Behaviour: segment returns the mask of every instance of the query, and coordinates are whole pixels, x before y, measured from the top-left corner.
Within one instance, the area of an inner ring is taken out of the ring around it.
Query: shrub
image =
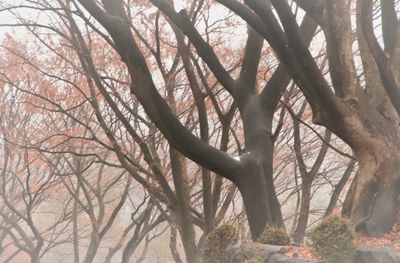
[[[337,216],[332,216],[325,219],[317,226],[313,229],[310,235],[311,244],[319,255],[327,259],[329,263],[348,263],[352,262],[355,254],[356,248],[354,242],[355,234],[353,229],[349,221],[345,219],[341,218]]]
[[[289,236],[284,228],[275,226],[267,225],[264,230],[263,232],[258,239],[259,242],[264,244],[279,245],[287,245],[291,242]]]
[[[218,227],[212,231],[207,235],[202,253],[203,262],[208,263],[214,262],[217,263],[223,263],[229,261],[229,256],[227,250],[227,248],[235,244],[238,240],[238,232],[234,227],[230,225],[225,224]]]

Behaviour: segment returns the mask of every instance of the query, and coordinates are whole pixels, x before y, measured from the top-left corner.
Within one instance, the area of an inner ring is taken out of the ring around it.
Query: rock
[[[251,262],[274,263],[324,263],[306,260],[302,258],[290,258],[285,255],[285,247],[261,244],[256,242],[244,242],[244,243],[231,247],[230,260],[231,263],[240,263],[245,262],[246,258],[248,260],[254,256],[257,260]],[[392,248],[385,247],[377,248],[362,246],[357,249],[357,251],[353,263],[400,263],[400,254]]]
[[[257,244],[258,248],[264,251],[268,251],[272,253],[283,253],[285,252],[285,248],[284,246],[280,246],[264,244],[259,243],[255,243],[253,244]]]
[[[281,246],[267,245],[254,242],[246,242],[234,246],[229,249],[231,252],[227,254],[231,255],[229,262],[234,263],[240,263],[245,262],[246,258],[248,260],[253,257],[257,259],[257,260],[253,262],[274,263],[310,263],[312,262],[301,258],[290,258],[285,255],[285,247]]]
[[[357,249],[357,251],[356,255],[354,259],[354,263],[400,263],[400,254],[394,250],[395,249],[385,247],[379,248],[366,247],[362,246]]]
[[[286,256],[282,254],[275,254],[270,257],[268,261],[264,261],[266,262],[271,263],[286,263],[289,258]]]
[[[232,251],[227,253],[231,255],[230,260],[231,263],[240,263],[252,257],[256,257],[262,262],[268,262],[268,259],[273,255],[277,253],[284,254],[284,248],[280,246],[265,245],[263,244],[252,242],[244,242],[234,246],[228,250]]]
[[[261,257],[263,260],[263,262],[269,262],[269,260],[273,255],[278,254],[283,255],[285,252],[284,247],[280,246],[269,245],[265,244],[258,244],[258,249],[260,252]]]
[[[285,255],[279,254],[275,254],[267,261],[264,262],[267,263],[316,263],[318,262],[313,262],[300,258],[290,258]]]

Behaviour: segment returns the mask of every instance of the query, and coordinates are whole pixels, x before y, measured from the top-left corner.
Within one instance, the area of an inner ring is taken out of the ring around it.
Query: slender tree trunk
[[[356,162],[355,160],[351,160],[342,177],[338,183],[335,187],[333,192],[329,203],[324,216],[326,217],[332,214],[332,213],[334,209],[335,208],[343,189],[350,177],[352,173],[355,166]]]
[[[78,216],[78,200],[75,198],[74,200],[72,213],[73,219],[72,217],[73,225],[73,243],[74,259],[74,263],[78,263],[80,262],[79,247],[79,243]],[[80,191],[80,186],[81,185],[77,184],[76,194],[79,199]]]
[[[91,236],[91,240],[88,248],[86,252],[85,257],[83,261],[85,263],[89,263],[93,262],[94,258],[96,255],[100,241],[100,239],[98,235],[98,233],[94,232]]]
[[[298,177],[296,172],[295,175],[295,179],[294,177],[295,183],[295,189],[297,189],[296,194],[296,204],[294,212],[294,217],[290,232],[292,235],[293,236],[296,230],[298,222],[299,213],[300,213],[299,209],[300,209],[301,198],[301,194],[299,188],[298,181]]]
[[[185,157],[173,148],[170,148],[170,153],[171,167],[175,189],[177,197],[177,217],[179,229],[186,256],[187,262],[194,263],[198,262],[198,254],[195,237],[194,227],[192,221],[190,210],[190,196],[188,188],[187,176],[185,166]]]
[[[177,249],[177,232],[176,225],[173,223],[171,223],[170,241],[169,245],[171,253],[175,262],[178,263],[183,263],[180,257],[179,253]]]
[[[122,263],[129,263],[130,261],[130,259],[140,243],[141,239],[139,239],[139,237],[138,233],[135,232],[135,233],[131,239],[128,242],[123,251],[121,262]]]
[[[212,183],[210,173],[210,171],[203,167],[202,168],[202,181],[203,203],[203,209],[204,213],[205,227],[206,233],[209,233],[215,226],[215,215],[213,207],[212,190]]]
[[[312,180],[306,180],[304,177],[302,181],[301,196],[301,200],[300,211],[299,215],[296,229],[293,235],[294,241],[295,243],[299,243],[299,244],[303,243],[306,229],[307,229],[308,220],[310,209],[311,192]]]
[[[110,263],[112,258],[114,255],[118,250],[115,250],[115,248],[109,248],[108,252],[104,261],[104,263]],[[116,247],[119,249],[120,249],[120,247]]]
[[[144,247],[140,256],[136,261],[136,263],[140,263],[144,261],[146,258],[146,256],[147,254],[150,241],[148,237],[149,236],[146,236],[145,241]]]

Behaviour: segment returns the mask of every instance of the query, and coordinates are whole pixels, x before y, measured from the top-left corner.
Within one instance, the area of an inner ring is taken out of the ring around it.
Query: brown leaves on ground
[[[321,259],[315,252],[313,248],[307,245],[303,245],[299,246],[292,245],[290,246],[285,247],[285,254],[290,257],[292,258],[296,258],[298,257],[310,260],[316,261]]]
[[[364,245],[374,247],[383,247],[383,246],[396,248],[395,249],[400,252],[400,222],[398,219],[398,222],[393,226],[392,231],[386,234],[382,237],[378,238],[369,237],[365,236],[361,236],[361,235],[357,237],[356,242],[357,245]]]

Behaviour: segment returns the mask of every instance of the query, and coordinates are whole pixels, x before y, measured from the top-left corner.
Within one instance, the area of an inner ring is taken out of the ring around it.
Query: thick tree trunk
[[[237,182],[235,182],[242,196],[244,205],[246,211],[250,229],[253,240],[256,240],[263,231],[266,225],[275,225],[282,226],[283,219],[277,220],[277,215],[281,215],[280,208],[277,209],[271,206],[271,199],[267,184],[260,159],[256,154],[248,153],[240,157],[243,164],[243,171]]]
[[[346,198],[343,209],[343,214],[351,219],[355,226],[356,230],[371,236],[381,236],[391,230],[395,222],[398,209],[399,184],[400,166],[400,159],[397,152],[390,153],[390,149],[387,147],[387,153],[379,159],[370,155],[366,155],[359,157],[359,169]]]
[[[246,211],[251,232],[253,238],[255,241],[264,229],[266,225],[274,225],[284,227],[280,206],[275,190],[273,178],[273,150],[274,144],[272,138],[272,119],[273,115],[272,110],[268,114],[262,106],[259,97],[252,96],[239,107],[243,119],[246,153],[241,156],[242,172],[235,183],[241,193]]]
[[[31,263],[40,263],[40,257],[38,252],[34,251],[30,256],[31,256]]]
[[[350,218],[354,225],[356,230],[370,236],[378,237],[390,231],[395,223],[397,211],[397,200],[399,195],[400,171],[400,156],[399,152],[400,144],[400,138],[397,125],[371,112],[366,109],[362,109],[369,118],[362,120],[351,117],[344,127],[347,129],[345,138],[351,147],[358,161],[359,168],[346,197],[343,207],[342,214]]]

